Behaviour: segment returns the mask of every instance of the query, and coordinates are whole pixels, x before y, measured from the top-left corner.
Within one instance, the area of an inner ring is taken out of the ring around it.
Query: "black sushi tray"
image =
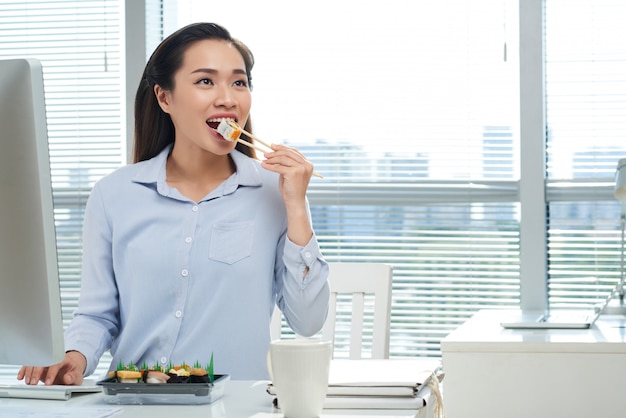
[[[211,403],[221,398],[224,392],[225,383],[231,378],[227,373],[223,375],[215,375],[213,383],[165,383],[161,384],[139,383],[119,383],[113,378],[109,378],[98,382],[97,384],[102,386],[105,397],[108,403],[115,404],[206,404]]]

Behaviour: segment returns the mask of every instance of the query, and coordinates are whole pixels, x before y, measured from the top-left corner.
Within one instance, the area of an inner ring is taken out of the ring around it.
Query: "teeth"
[[[231,118],[210,118],[212,119],[208,119],[207,122],[216,122],[218,123],[222,121],[230,121],[235,122],[235,120]]]

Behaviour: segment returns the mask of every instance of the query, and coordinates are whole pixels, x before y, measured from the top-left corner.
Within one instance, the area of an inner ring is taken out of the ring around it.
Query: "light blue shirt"
[[[311,336],[320,330],[326,317],[329,297],[328,266],[322,257],[315,235],[305,247],[297,246],[287,238],[286,210],[278,186],[278,175],[261,168],[258,162],[235,150],[230,154],[236,165],[236,172],[197,204],[166,184],[165,165],[169,147],[153,159],[122,167],[96,183],[87,202],[83,234],[83,266],[79,306],[65,334],[66,350],[78,350],[87,357],[86,375],[92,374],[102,354],[109,348],[113,356],[112,369],[120,362],[152,365],[159,363],[163,365],[199,362],[205,366],[213,353],[216,374],[229,374],[235,379],[267,379],[266,356],[270,341],[269,324],[275,303],[280,306],[289,325],[300,335]]]

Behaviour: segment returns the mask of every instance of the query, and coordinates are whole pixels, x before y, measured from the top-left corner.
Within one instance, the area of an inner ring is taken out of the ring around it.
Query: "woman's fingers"
[[[83,375],[86,365],[86,360],[82,354],[74,351],[66,352],[63,361],[47,367],[22,366],[18,372],[17,379],[24,380],[27,385],[36,385],[41,381],[48,385],[56,384],[57,385],[80,385],[83,380]]]
[[[22,366],[18,372],[17,380],[23,380],[28,385],[37,385],[40,381],[44,381],[47,375],[48,368],[46,367]]]
[[[272,166],[277,169],[271,171],[276,171],[282,174],[287,174],[287,172],[279,169],[283,167],[290,169],[296,168],[304,170],[301,172],[309,177],[313,171],[313,165],[296,149],[287,147],[283,145],[273,145],[274,152],[266,153],[264,163]]]

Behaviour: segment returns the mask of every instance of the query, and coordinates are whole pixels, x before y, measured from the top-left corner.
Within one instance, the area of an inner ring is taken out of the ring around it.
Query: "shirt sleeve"
[[[112,340],[118,329],[118,320],[116,312],[118,311],[118,299],[111,259],[111,230],[107,220],[102,198],[96,185],[93,190],[87,202],[83,230],[83,263],[81,279],[81,290],[78,309],[74,313],[73,319],[65,332],[65,349],[79,351],[86,357],[87,361],[85,376],[92,374],[95,370],[103,353],[110,348]]]
[[[328,265],[322,256],[316,236],[314,234],[308,243],[303,247],[298,246],[285,237],[284,249],[282,259],[285,268],[277,279],[283,286],[278,286],[277,303],[290,327],[298,334],[304,336],[312,336],[321,330],[327,315],[329,303]]]

